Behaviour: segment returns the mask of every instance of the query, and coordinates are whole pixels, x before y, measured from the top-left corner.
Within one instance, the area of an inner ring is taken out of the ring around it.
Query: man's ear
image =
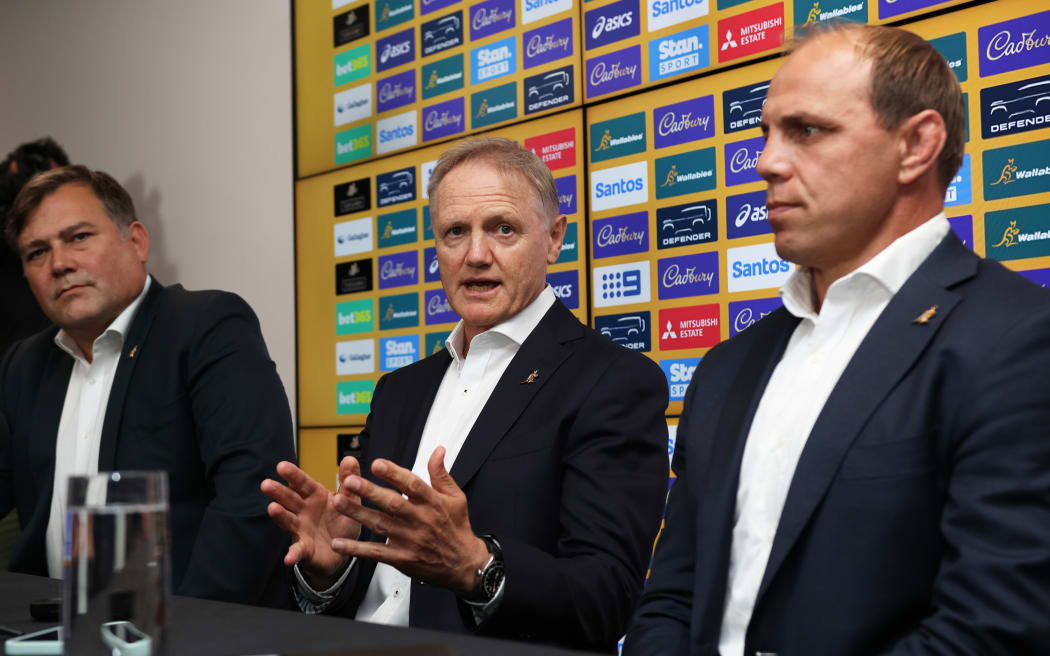
[[[554,264],[558,259],[562,246],[567,226],[567,216],[563,214],[557,216],[553,221],[550,228],[549,233],[551,239],[547,257],[548,264]]]
[[[143,224],[138,221],[133,221],[128,227],[128,238],[132,243],[136,250],[139,260],[144,264],[147,260],[149,249],[149,237],[148,232]]]
[[[943,119],[936,110],[926,109],[906,119],[898,129],[900,140],[900,167],[898,173],[898,182],[903,185],[911,184],[931,170],[937,175],[938,158],[944,147],[947,137],[946,127]]]

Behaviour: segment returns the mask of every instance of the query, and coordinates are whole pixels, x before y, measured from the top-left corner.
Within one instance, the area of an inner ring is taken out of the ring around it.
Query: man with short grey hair
[[[362,439],[362,459],[345,458],[340,467],[340,488],[334,495],[289,462],[277,467],[288,487],[267,479],[261,487],[271,497],[270,516],[296,538],[284,561],[295,568],[297,591],[303,610],[334,612],[368,621],[536,641],[607,651],[613,651],[640,594],[652,542],[657,531],[667,483],[666,382],[653,361],[613,343],[582,324],[556,299],[545,279],[547,265],[556,262],[566,227],[550,172],[537,156],[504,139],[482,138],[460,142],[441,157],[432,174],[430,196],[436,249],[444,291],[461,319],[440,353],[386,375],[378,382]]]

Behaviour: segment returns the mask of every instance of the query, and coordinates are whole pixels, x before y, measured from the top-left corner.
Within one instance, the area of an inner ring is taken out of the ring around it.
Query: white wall
[[[189,289],[219,288],[234,291],[247,299],[260,317],[263,333],[294,408],[295,379],[293,235],[293,191],[290,2],[275,0],[4,0],[0,5],[0,158],[23,141],[50,134],[66,149],[72,161],[109,172],[127,187],[151,236],[150,271],[164,284],[180,282]]]

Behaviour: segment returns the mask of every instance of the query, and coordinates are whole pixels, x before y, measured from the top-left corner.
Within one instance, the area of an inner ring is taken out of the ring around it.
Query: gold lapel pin
[[[134,358],[137,352],[138,346],[136,345],[135,344],[129,353],[128,358],[130,359]]]
[[[538,378],[539,374],[538,370],[533,370],[525,379],[521,381],[523,385],[524,384],[530,384],[534,382]]]
[[[938,309],[938,305],[933,305],[913,320],[913,323],[924,325],[928,323],[936,314]]]

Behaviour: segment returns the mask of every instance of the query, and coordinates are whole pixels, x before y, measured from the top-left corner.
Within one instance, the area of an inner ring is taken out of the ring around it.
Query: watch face
[[[494,561],[484,572],[481,583],[481,588],[485,596],[489,599],[493,599],[497,593],[504,576],[504,568],[502,562]]]

